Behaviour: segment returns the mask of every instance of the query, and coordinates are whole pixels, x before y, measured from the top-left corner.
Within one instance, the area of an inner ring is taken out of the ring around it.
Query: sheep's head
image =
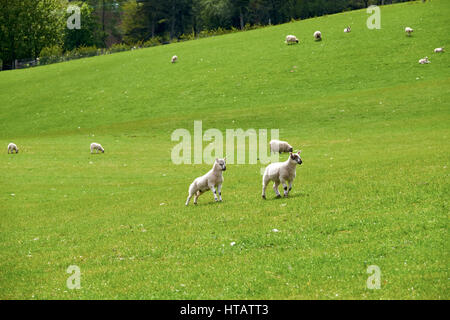
[[[300,165],[302,164],[302,160],[300,156],[301,151],[299,151],[296,153],[290,152],[290,159],[291,161],[295,161],[296,163]]]
[[[227,170],[226,169],[226,158],[222,159],[220,159],[216,158],[215,163],[215,165],[219,166],[219,168],[223,171]]]
[[[292,152],[293,152],[293,147],[290,146],[289,150],[287,151]]]

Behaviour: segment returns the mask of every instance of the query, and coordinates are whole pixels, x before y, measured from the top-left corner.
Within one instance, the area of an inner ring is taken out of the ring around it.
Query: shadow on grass
[[[282,199],[286,200],[294,198],[307,197],[309,197],[309,194],[300,192],[292,194],[289,194],[289,196],[287,198],[283,196],[279,197],[273,196],[267,196],[266,194],[266,200],[264,201],[269,201],[284,200]]]

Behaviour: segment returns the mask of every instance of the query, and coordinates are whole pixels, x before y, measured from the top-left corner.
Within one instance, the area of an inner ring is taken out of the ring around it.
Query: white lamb
[[[178,59],[179,58],[175,55],[174,55],[171,60],[171,63],[175,63]]]
[[[351,32],[351,27],[349,26],[344,29],[344,33],[348,33]]]
[[[275,140],[271,140],[269,144],[270,144],[270,146],[271,152],[275,152],[273,153],[279,152],[280,154],[284,152],[293,152],[293,148],[292,147],[289,143],[285,141]]]
[[[408,27],[405,28],[405,34],[406,32],[407,36],[411,36],[411,34],[414,30],[412,28]]]
[[[95,150],[97,154],[99,151],[103,153],[104,153],[104,149],[100,144],[96,143],[91,143],[90,147],[91,155],[94,151]]]
[[[189,194],[186,201],[185,205],[188,206],[191,197],[195,195],[194,200],[194,204],[197,204],[197,200],[200,195],[209,190],[213,191],[215,201],[222,201],[221,192],[222,184],[224,180],[223,177],[223,173],[226,169],[226,159],[220,159],[216,158],[213,167],[209,172],[202,176],[195,179],[189,188]],[[216,192],[220,193],[218,199]],[[215,189],[217,186],[217,191]]]
[[[426,64],[430,63],[430,60],[429,62],[428,57],[424,57],[426,58],[423,58],[419,60],[419,64]]]
[[[18,153],[19,151],[19,150],[16,144],[12,143],[9,143],[8,146],[7,151],[8,155],[10,153],[15,153],[13,152]]]
[[[314,34],[314,38],[317,42],[318,41],[322,40],[322,35],[320,31],[315,31]]]
[[[434,51],[435,53],[439,53],[444,52],[444,48],[435,48]]]
[[[296,36],[292,35],[287,35],[286,38],[285,43],[286,41],[286,44],[298,43],[299,41]]]
[[[296,164],[302,165],[302,160],[300,156],[301,150],[297,153],[291,153],[287,161],[274,163],[267,166],[264,173],[262,183],[262,198],[266,199],[265,191],[267,186],[270,181],[274,182],[273,188],[276,194],[277,198],[281,197],[278,188],[280,182],[283,186],[284,190],[284,196],[287,197],[289,193],[292,188],[292,183],[296,176]],[[288,189],[287,183],[289,183],[289,187]]]

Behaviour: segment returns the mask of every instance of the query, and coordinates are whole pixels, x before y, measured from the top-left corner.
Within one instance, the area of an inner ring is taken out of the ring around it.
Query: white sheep
[[[408,27],[405,28],[405,34],[406,32],[407,36],[411,36],[411,34],[414,30],[412,28]]]
[[[95,149],[96,153],[100,152],[99,151],[103,153],[104,153],[104,149],[100,144],[96,143],[91,143],[90,147],[91,155]]]
[[[317,42],[318,41],[322,40],[322,35],[320,31],[315,31],[314,34],[314,38]]]
[[[277,198],[281,197],[278,188],[280,182],[283,186],[284,190],[284,196],[287,197],[289,193],[292,188],[292,183],[296,176],[296,164],[302,165],[302,160],[300,156],[301,150],[297,153],[293,153],[291,152],[287,161],[274,163],[267,166],[264,173],[262,183],[262,198],[266,199],[265,191],[267,186],[270,181],[274,182],[273,188],[277,196]],[[289,187],[288,189],[287,183],[289,183]]]
[[[280,154],[283,152],[293,152],[293,148],[292,147],[288,142],[284,141],[276,140],[275,139],[270,141],[270,146],[271,152],[275,152],[273,153],[279,152]]]
[[[352,27],[348,26],[344,29],[344,33],[350,33],[351,32],[351,28]]]
[[[222,159],[216,158],[213,167],[209,172],[202,176],[195,179],[192,183],[189,188],[189,194],[186,201],[185,205],[188,206],[191,197],[195,195],[194,200],[194,204],[197,204],[197,200],[200,195],[209,190],[211,190],[213,193],[215,201],[222,201],[221,192],[223,180],[223,173],[226,169],[226,158]],[[218,199],[216,192],[220,193]],[[217,192],[216,188],[217,186]]]
[[[171,60],[171,63],[175,63],[178,59],[179,58],[175,55],[174,55]]]
[[[426,64],[430,63],[430,60],[429,62],[428,57],[424,57],[426,58],[423,58],[419,60],[419,64]]]
[[[444,48],[443,47],[441,48],[435,48],[434,51],[435,53],[439,53],[444,52]]]
[[[16,144],[12,143],[9,143],[8,146],[7,151],[8,155],[10,153],[15,153],[13,152],[18,153],[19,151],[19,149]]]
[[[286,38],[285,43],[288,44],[294,43],[298,43],[299,41],[296,36],[292,35],[287,35]]]

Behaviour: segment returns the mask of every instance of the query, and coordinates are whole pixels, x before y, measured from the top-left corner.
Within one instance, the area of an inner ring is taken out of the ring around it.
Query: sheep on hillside
[[[408,27],[405,28],[405,34],[406,32],[407,36],[411,36],[411,34],[414,30],[412,28]]]
[[[8,154],[11,153],[11,154],[14,153],[18,153],[19,151],[19,150],[16,144],[13,143],[9,143],[7,148],[7,152]]]
[[[314,34],[314,38],[317,42],[318,41],[322,40],[322,35],[320,31],[315,31]]]
[[[296,36],[292,35],[287,35],[286,38],[285,42],[287,43],[285,44],[289,44],[298,43],[299,41]]]
[[[194,200],[194,204],[197,204],[197,200],[200,195],[209,190],[211,190],[213,193],[215,201],[222,201],[221,192],[223,180],[223,173],[226,169],[226,159],[220,159],[216,158],[213,167],[209,172],[202,176],[195,179],[192,183],[189,188],[189,194],[186,201],[185,205],[188,206],[191,197],[195,195]],[[217,196],[216,191],[219,195],[219,199]],[[217,186],[217,191],[215,190]]]
[[[91,143],[90,147],[91,155],[94,151],[95,150],[97,154],[99,151],[103,153],[104,153],[104,149],[100,144],[96,143]]]
[[[292,188],[292,183],[296,176],[296,165],[302,165],[302,160],[300,156],[301,150],[297,153],[290,153],[288,160],[284,162],[273,163],[267,166],[264,173],[262,183],[262,198],[266,199],[265,191],[267,186],[270,181],[274,182],[273,188],[276,194],[277,198],[281,197],[278,188],[280,182],[283,186],[284,190],[284,196],[287,197],[289,193]],[[289,183],[289,187],[288,189],[287,183]]]
[[[430,60],[429,62],[428,57],[424,57],[426,58],[423,58],[419,60],[419,64],[426,64],[430,63]]]
[[[292,147],[288,142],[284,141],[276,140],[275,139],[270,141],[270,146],[271,152],[275,152],[273,153],[279,152],[280,154],[284,152],[293,152],[293,148]]]
[[[175,63],[178,59],[178,58],[175,54],[171,59],[171,63]]]

